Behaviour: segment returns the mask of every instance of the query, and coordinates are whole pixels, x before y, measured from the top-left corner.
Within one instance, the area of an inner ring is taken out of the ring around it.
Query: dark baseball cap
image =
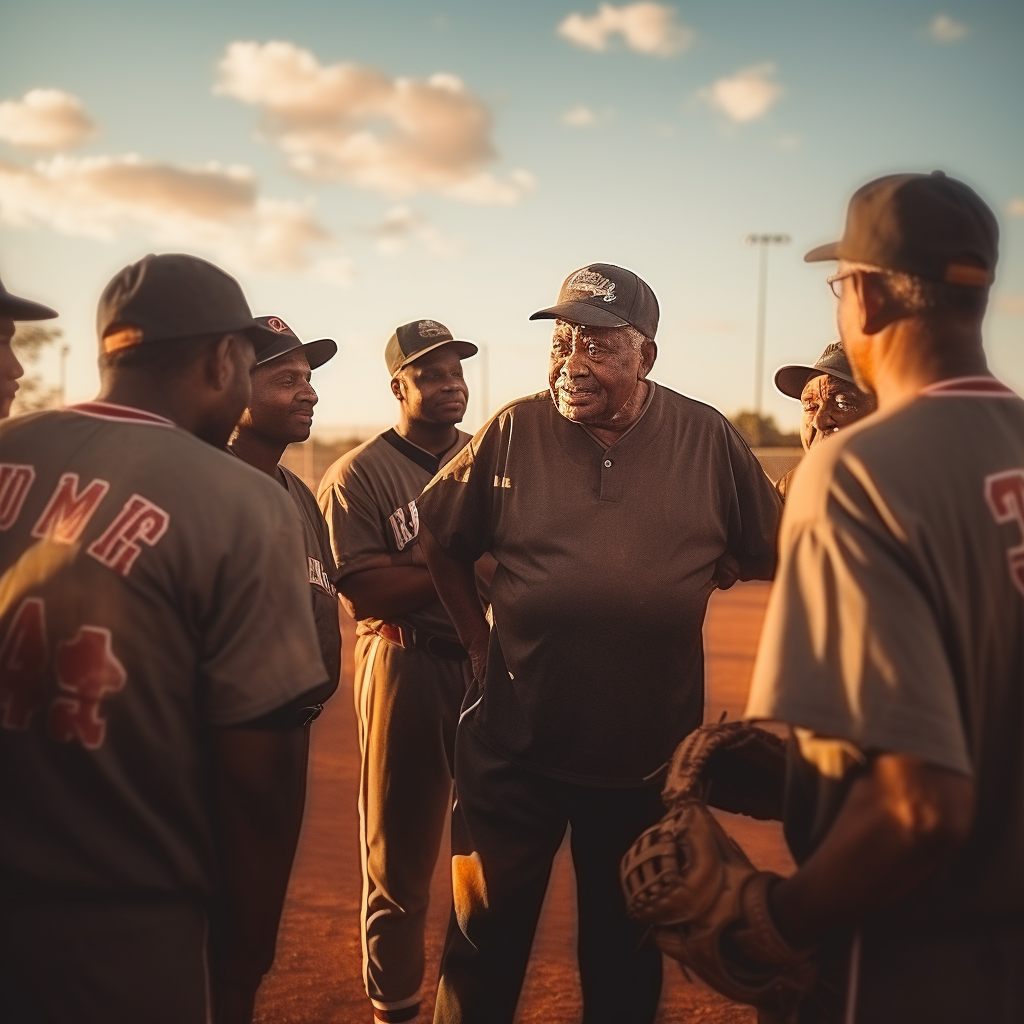
[[[560,319],[571,323],[589,326],[612,327],[632,326],[647,338],[653,340],[657,330],[660,313],[657,299],[651,288],[633,272],[614,265],[594,263],[575,271],[567,277],[561,288],[556,305],[536,312],[529,319]]]
[[[9,292],[0,280],[0,315],[4,315],[15,321],[35,321],[55,318],[59,316],[57,312],[49,307],[37,302],[16,296]]]
[[[850,200],[843,239],[811,250],[804,257],[806,262],[842,259],[958,285],[986,288],[992,283],[998,255],[998,226],[993,212],[969,186],[938,171],[927,174],[899,174],[879,178],[859,188]]]
[[[97,330],[103,352],[109,353],[133,346],[231,332],[245,333],[252,339],[258,360],[276,342],[277,336],[254,319],[238,282],[219,268],[204,260],[187,254],[151,254],[117,273],[106,287],[100,299],[97,314]]]
[[[856,385],[847,357],[843,349],[841,341],[832,341],[825,349],[817,361],[811,366],[796,364],[783,366],[776,371],[774,378],[775,387],[784,395],[799,400],[808,381],[823,374],[831,375]]]
[[[461,360],[470,357],[478,353],[478,347],[473,343],[463,340],[456,340],[446,326],[434,320],[425,319],[411,322],[398,327],[387,343],[385,351],[385,360],[389,372],[393,378],[402,368],[431,351],[445,345],[452,344]]]
[[[316,369],[331,359],[337,352],[337,344],[333,339],[325,338],[303,343],[285,321],[277,316],[262,316],[255,318],[256,322],[275,335],[273,344],[258,358],[257,365],[262,365],[287,353],[301,348],[311,370]]]

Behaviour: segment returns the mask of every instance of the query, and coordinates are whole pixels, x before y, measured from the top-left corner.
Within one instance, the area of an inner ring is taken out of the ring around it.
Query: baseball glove
[[[701,801],[685,798],[657,825],[644,832],[625,855],[621,865],[621,878],[630,917],[651,925],[656,942],[663,951],[728,998],[758,1007],[763,1021],[791,1021],[801,1000],[814,987],[817,971],[812,959],[813,948],[793,949],[777,929],[769,912],[768,893],[778,876],[757,870]]]
[[[764,820],[781,820],[786,766],[786,742],[774,734],[743,721],[705,725],[689,734],[677,748],[672,758],[661,797],[669,810],[682,800],[698,799],[720,809]]]

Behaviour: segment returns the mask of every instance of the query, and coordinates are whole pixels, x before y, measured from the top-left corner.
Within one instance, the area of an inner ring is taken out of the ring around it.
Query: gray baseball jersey
[[[784,721],[823,737],[847,741],[862,751],[902,752],[975,779],[978,804],[970,838],[951,862],[881,918],[886,927],[926,932],[944,926],[958,928],[1002,920],[1024,921],[1024,531],[1024,402],[997,381],[985,377],[946,381],[926,389],[912,403],[869,419],[812,450],[796,475],[783,518],[779,568],[765,620],[746,715]],[[829,825],[818,821],[818,838]]]
[[[291,500],[273,480],[156,415],[106,403],[90,403],[68,410],[38,414],[0,424],[0,802],[0,892],[209,894],[217,888],[215,838],[209,811],[208,729],[253,721],[322,683],[326,678],[311,610],[302,539]]]
[[[285,486],[299,513],[303,531],[306,556],[306,568],[312,596],[313,611],[325,667],[331,680],[338,680],[340,675],[341,638],[338,614],[337,590],[332,580],[334,569],[328,527],[314,495],[298,476],[281,465],[280,470]]]
[[[338,569],[337,579],[365,570],[393,566],[397,555],[407,556],[419,541],[418,496],[436,472],[469,441],[470,435],[461,431],[451,449],[440,459],[414,445],[391,428],[349,452],[327,470],[318,488],[318,501],[329,526],[332,548]],[[457,641],[457,634],[440,600],[434,601],[401,617],[402,624]],[[380,624],[368,621],[367,625],[372,628]]]

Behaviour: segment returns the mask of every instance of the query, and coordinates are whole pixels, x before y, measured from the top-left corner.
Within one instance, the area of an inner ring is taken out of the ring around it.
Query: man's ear
[[[239,356],[236,350],[238,342],[233,334],[225,334],[214,344],[209,347],[203,360],[203,369],[206,380],[214,389],[220,391],[224,390],[232,379],[235,371],[235,363]]]
[[[852,279],[859,302],[861,329],[865,335],[875,335],[903,316],[902,310],[891,298],[883,280],[883,275],[871,272],[861,272],[853,275]]]
[[[404,401],[404,397],[402,383],[401,379],[398,377],[393,377],[390,384],[393,395],[400,401]]]
[[[657,357],[657,344],[652,340],[645,340],[641,350],[641,364],[638,373],[638,379],[644,380],[652,369]]]

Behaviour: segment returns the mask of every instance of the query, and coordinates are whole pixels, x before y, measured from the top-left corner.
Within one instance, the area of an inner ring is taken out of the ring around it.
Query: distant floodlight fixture
[[[763,387],[767,272],[767,254],[770,246],[790,244],[790,235],[783,233],[753,233],[742,236],[744,245],[760,247],[759,263],[757,313],[757,321],[755,346],[754,393],[755,412],[760,417],[762,410],[762,391]]]

